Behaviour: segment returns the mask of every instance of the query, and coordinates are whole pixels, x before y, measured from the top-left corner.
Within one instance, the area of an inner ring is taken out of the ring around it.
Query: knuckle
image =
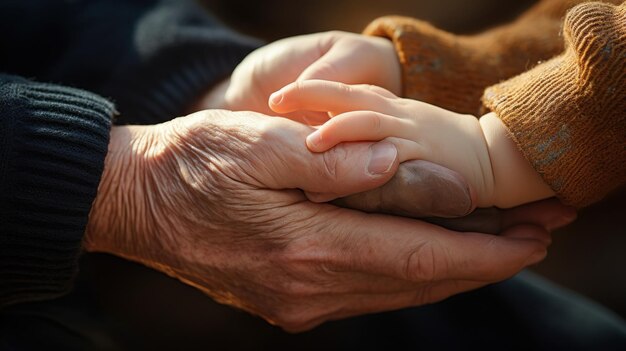
[[[304,241],[299,244],[291,245],[296,247],[286,249],[279,259],[275,262],[282,267],[286,267],[285,279],[275,285],[276,293],[287,298],[297,298],[313,296],[324,292],[323,284],[319,283],[324,280],[325,275],[322,267],[328,264],[331,259],[327,252],[318,248],[317,243]]]
[[[442,252],[433,241],[426,241],[409,251],[405,259],[405,268],[404,273],[405,279],[410,281],[431,283],[435,281],[445,270],[438,255]]]
[[[296,80],[291,86],[289,90],[286,91],[286,93],[293,93],[297,94],[303,92],[306,88],[307,84],[306,80]]]
[[[338,89],[339,89],[341,93],[343,93],[347,95],[352,93],[353,91],[353,90],[352,86],[344,83],[337,83]]]
[[[389,91],[381,87],[375,85],[369,84],[363,84],[361,85],[360,85],[363,89],[371,92],[383,97],[386,97],[391,94]]]
[[[322,154],[322,166],[321,172],[323,177],[330,180],[339,180],[339,173],[340,165],[346,161],[348,157],[348,151],[344,144],[340,144]]]
[[[380,135],[382,131],[382,117],[379,113],[371,112],[368,117],[369,126],[370,130],[376,134],[376,135]]]

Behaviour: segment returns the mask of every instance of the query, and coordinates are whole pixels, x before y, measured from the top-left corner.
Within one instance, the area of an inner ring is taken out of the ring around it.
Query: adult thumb
[[[475,205],[474,196],[463,176],[454,171],[433,163],[421,160],[413,160],[401,164],[393,178],[383,186],[369,191],[336,200],[335,204],[368,212],[385,213],[416,218],[431,217],[454,217],[465,216],[473,210]]]
[[[303,190],[312,201],[323,202],[373,189],[383,185],[392,178],[398,168],[399,162],[398,151],[392,143],[384,141],[374,143],[368,142],[343,143],[323,153],[316,153],[309,151],[303,141],[306,134],[310,133],[311,128],[289,121],[290,126],[299,129],[306,127],[307,131],[294,131],[297,133],[289,133],[293,128],[273,128],[267,137],[272,140],[272,160],[263,161],[268,177],[263,181],[267,187],[276,189],[297,188]],[[266,167],[274,164],[279,166]]]

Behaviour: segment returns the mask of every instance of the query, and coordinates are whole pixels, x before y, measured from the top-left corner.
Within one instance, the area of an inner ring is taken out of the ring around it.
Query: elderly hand
[[[391,42],[385,39],[343,32],[333,31],[289,38],[272,43],[253,52],[238,66],[230,79],[215,87],[192,109],[222,108],[230,110],[251,111],[274,115],[267,102],[270,95],[287,84],[299,79],[325,79],[341,81],[347,83],[367,83],[379,85],[399,94],[401,85],[400,66]],[[464,178],[457,173],[428,162],[412,161],[403,164],[400,168],[401,177],[397,177],[381,191],[374,190],[370,193],[357,195],[348,202],[352,208],[367,210],[374,208],[392,213],[399,206],[414,216],[460,217],[469,213],[476,207]],[[302,116],[288,115],[293,119],[309,122],[327,119],[325,113],[321,118],[314,113],[305,113],[306,121]],[[405,187],[405,182],[412,183],[412,187]]]
[[[373,84],[386,88],[397,95],[401,92],[401,69],[392,44],[388,39],[335,31],[288,38],[272,43],[253,52],[238,66],[231,78],[211,90],[194,109],[219,108],[234,110],[248,110],[273,115],[277,114],[269,109],[268,100],[271,93],[296,80],[323,79],[352,84],[358,83]],[[381,187],[338,200],[336,204],[364,211],[394,214],[417,218],[434,217],[466,217],[461,220],[452,219],[448,220],[433,219],[437,224],[457,230],[499,233],[502,229],[503,217],[511,216],[508,212],[496,209],[482,210],[472,213],[476,206],[476,196],[471,193],[466,181],[459,173],[426,161],[417,160],[402,163],[396,175]],[[306,122],[324,122],[328,116],[324,113],[284,114],[289,118]],[[524,206],[525,212],[542,211],[542,207]]]
[[[511,217],[500,236],[454,232],[420,221],[377,214],[370,214],[308,201],[301,190],[329,199],[377,187],[389,179],[397,169],[397,151],[390,143],[355,143],[338,147],[324,154],[310,154],[303,141],[312,128],[281,118],[269,118],[253,113],[235,113],[224,111],[204,111],[160,125],[148,127],[114,127],[99,193],[91,213],[85,240],[86,250],[107,252],[143,263],[198,288],[218,301],[244,309],[290,331],[302,331],[329,320],[429,303],[509,277],[544,258],[550,239],[547,229],[570,222],[574,213],[556,203],[532,218],[525,217],[523,226]]]

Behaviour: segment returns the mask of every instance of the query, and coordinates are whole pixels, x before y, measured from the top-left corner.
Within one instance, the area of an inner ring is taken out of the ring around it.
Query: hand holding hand
[[[271,93],[296,80],[319,79],[332,80],[350,84],[363,83],[379,85],[397,94],[401,94],[401,69],[392,43],[386,39],[336,31],[287,38],[272,43],[253,52],[237,67],[230,78],[204,97],[195,109],[220,108],[239,111],[252,111],[268,114],[274,114],[267,106],[267,101]]]
[[[323,154],[310,153],[302,141],[312,128],[280,118],[268,118],[252,113],[233,113],[225,111],[205,111],[160,125],[148,127],[115,127],[98,196],[92,210],[84,245],[90,251],[108,252],[143,263],[198,288],[218,301],[247,310],[291,331],[306,330],[328,320],[434,302],[454,294],[507,278],[544,257],[550,240],[546,227],[553,223],[564,223],[573,219],[569,210],[557,204],[537,218],[524,218],[523,224],[512,219],[500,236],[471,233],[460,234],[419,221],[382,215],[370,215],[329,205],[309,202],[300,189],[329,199],[377,187],[388,180],[398,167],[398,156],[390,143],[348,143]]]
[[[309,110],[325,112],[333,118],[307,137],[307,145],[312,151],[323,152],[342,142],[388,140],[398,147],[401,162],[416,159],[427,160],[457,171],[466,179],[477,200],[478,207],[509,207],[553,196],[552,192],[524,158],[508,135],[504,125],[496,116],[488,115],[480,122],[475,116],[459,114],[414,100],[402,99],[379,87],[368,85],[347,85],[329,81],[311,80],[291,84],[272,95],[269,102],[271,108],[280,113],[287,113],[299,110]]]
[[[306,138],[307,145],[313,152],[323,152],[343,142],[388,140],[398,146],[400,162],[416,159],[427,160],[457,171],[466,178],[472,192],[476,194],[479,207],[493,206],[494,182],[489,154],[479,121],[474,116],[457,114],[431,105],[408,99],[401,99],[381,88],[369,85],[347,85],[329,81],[311,80],[291,84],[272,95],[269,101],[270,108],[279,113],[285,113],[301,110],[328,112],[332,118]]]

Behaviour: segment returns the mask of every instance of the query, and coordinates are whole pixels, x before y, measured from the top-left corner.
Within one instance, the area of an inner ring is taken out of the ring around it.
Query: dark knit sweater
[[[81,248],[81,241],[91,206],[96,194],[107,149],[110,126],[117,109],[119,123],[155,123],[173,118],[185,112],[197,98],[214,84],[228,75],[246,54],[258,46],[258,42],[227,30],[191,1],[110,0],[74,1],[50,0],[7,0],[0,4],[0,307],[20,302],[55,298],[71,289]]]

